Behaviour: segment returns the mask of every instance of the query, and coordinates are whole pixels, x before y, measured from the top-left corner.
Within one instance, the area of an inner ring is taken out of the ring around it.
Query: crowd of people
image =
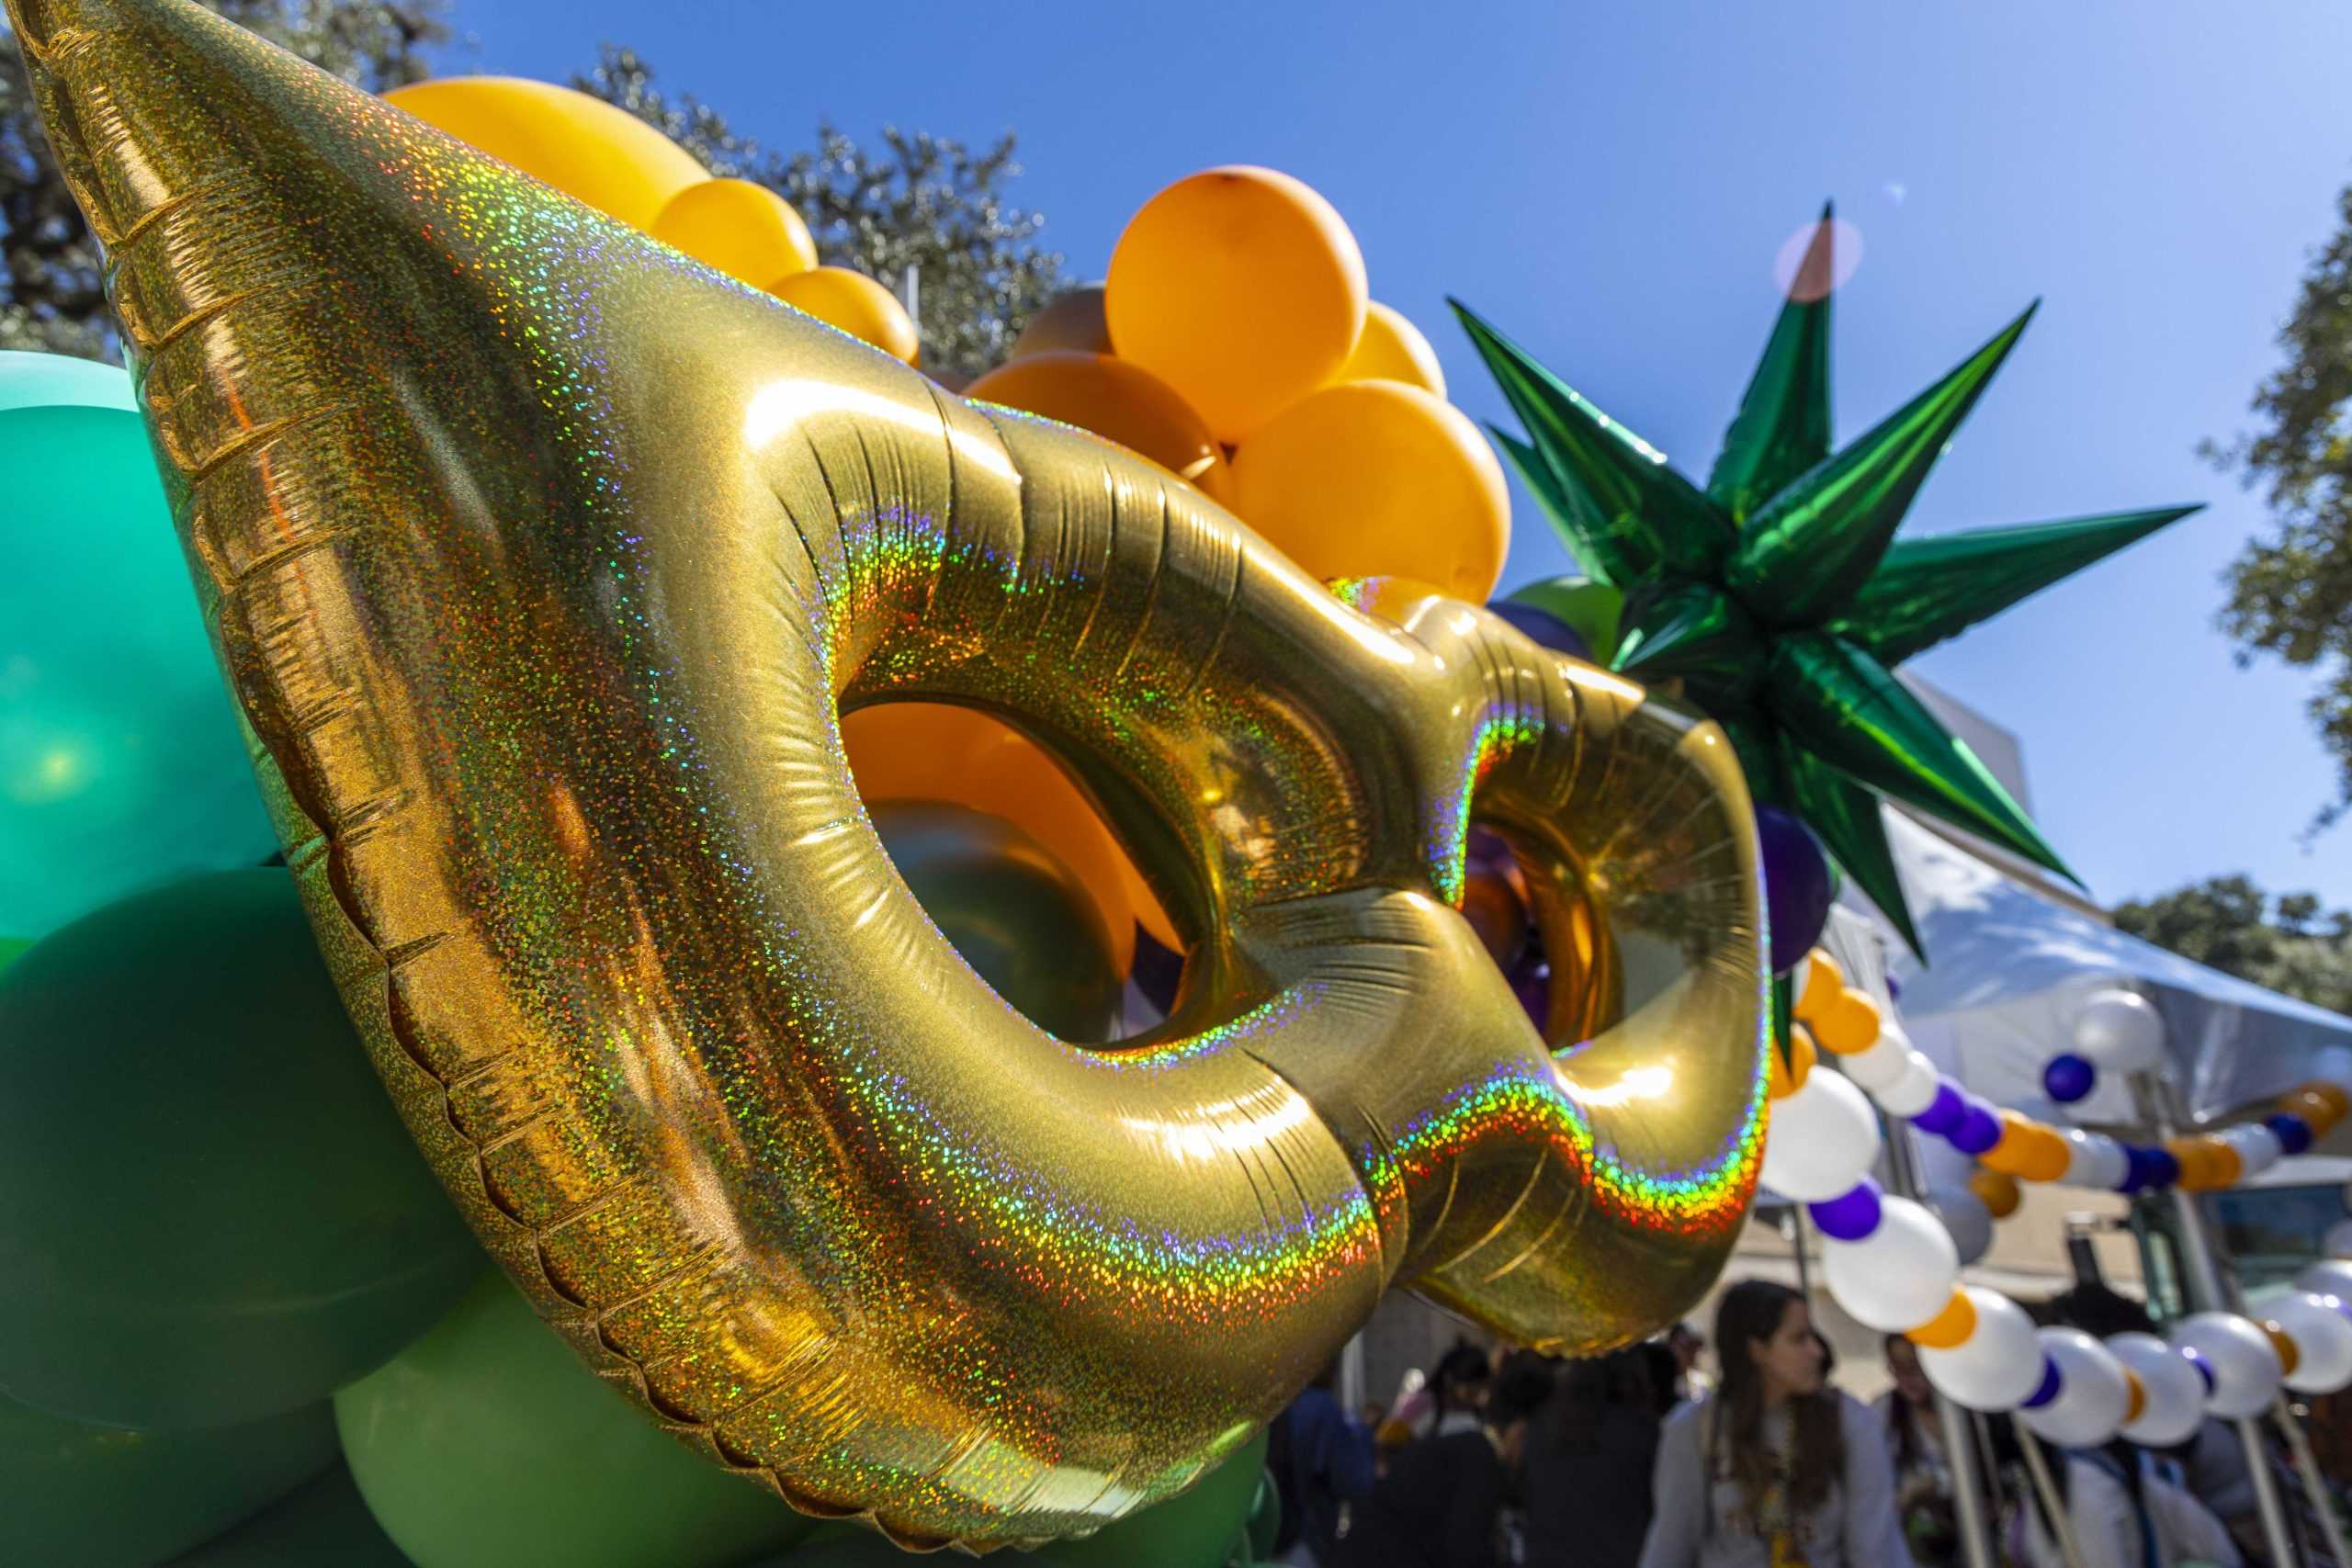
[[[1395,1411],[1343,1410],[1328,1373],[1276,1423],[1271,1461],[1283,1497],[1283,1561],[1297,1568],[1937,1568],[1962,1562],[1954,1463],[1914,1346],[1897,1335],[1884,1341],[1892,1389],[1868,1406],[1831,1385],[1832,1354],[1798,1292],[1750,1280],[1723,1292],[1714,1322],[1712,1380],[1702,1365],[1705,1341],[1686,1324],[1659,1339],[1594,1359],[1562,1360],[1456,1343]],[[2214,1421],[2177,1450],[2146,1450],[2121,1439],[2095,1450],[2061,1450],[2003,1416],[1962,1424],[1989,1483],[1985,1502],[2003,1568],[2267,1568],[2251,1477],[2236,1433]],[[2152,1326],[2138,1303],[2087,1284],[2037,1308],[2041,1316],[2102,1337]]]

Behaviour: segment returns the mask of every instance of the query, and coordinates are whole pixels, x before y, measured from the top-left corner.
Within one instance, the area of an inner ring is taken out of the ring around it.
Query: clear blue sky
[[[2232,870],[2352,905],[2352,827],[2303,852],[2296,840],[2332,778],[2301,709],[2309,682],[2272,662],[2240,671],[2213,624],[2222,568],[2264,522],[2258,502],[2194,456],[2199,439],[2239,430],[2309,250],[2331,231],[2335,195],[2352,176],[2352,8],[2332,0],[2229,6],[2175,0],[2002,0],[1939,7],[1884,0],[1640,0],[1636,3],[1129,5],[963,6],[878,0],[850,6],[594,0],[455,0],[461,34],[440,66],[563,79],[612,38],[771,144],[801,146],[820,114],[860,134],[889,123],[977,141],[1016,130],[1026,173],[1016,187],[1080,275],[1099,276],[1125,218],[1168,179],[1220,162],[1266,163],[1317,186],[1353,225],[1377,296],[1419,320],[1441,350],[1457,402],[1482,419],[1504,411],[1442,303],[1462,296],[1702,478],[1776,310],[1773,256],[1828,197],[1862,234],[1863,260],[1838,297],[1835,368],[1838,438],[1854,435],[1951,367],[2037,295],[2045,308],[1914,507],[1915,534],[2199,499],[2210,511],[1918,661],[1922,673],[2021,736],[2037,818],[2104,902]],[[1567,569],[1566,558],[1522,495],[1506,585]]]

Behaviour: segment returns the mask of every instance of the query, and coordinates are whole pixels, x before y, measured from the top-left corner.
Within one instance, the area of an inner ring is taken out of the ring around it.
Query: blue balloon
[[[113,367],[53,355],[0,352],[0,938],[35,938],[118,898],[192,873],[258,864],[276,847],[226,689],[215,665],[127,374]]]
[[[2002,1123],[1997,1114],[1987,1105],[1979,1100],[1969,1104],[1960,1123],[1947,1136],[1956,1149],[1970,1155],[1981,1155],[1995,1147],[2002,1134]]]
[[[1558,616],[1533,605],[1506,600],[1490,603],[1487,610],[1543,647],[1590,662],[1592,655],[1589,645],[1582,636]]]
[[[2045,1090],[2052,1100],[2062,1104],[2075,1103],[2086,1097],[2096,1086],[2097,1073],[2095,1065],[2080,1056],[2066,1052],[2052,1057],[2044,1069],[2042,1079]]]
[[[1825,1236],[1840,1241],[1857,1241],[1876,1231],[1882,1217],[1882,1189],[1874,1179],[1865,1177],[1851,1190],[1836,1199],[1808,1205],[1808,1213]]]
[[[2314,1139],[2313,1131],[2308,1122],[2299,1116],[2282,1112],[2267,1117],[2263,1122],[2278,1137],[2284,1153],[2292,1156],[2302,1154],[2310,1148]]]
[[[1837,886],[1827,857],[1812,831],[1795,813],[1758,801],[1754,809],[1767,902],[1770,966],[1776,975],[1791,973],[1818,941],[1837,895]]]
[[[1915,1125],[1923,1131],[1936,1135],[1949,1137],[1962,1123],[1969,1109],[1969,1101],[1957,1085],[1948,1078],[1939,1078],[1936,1091],[1928,1106],[1913,1119]]]

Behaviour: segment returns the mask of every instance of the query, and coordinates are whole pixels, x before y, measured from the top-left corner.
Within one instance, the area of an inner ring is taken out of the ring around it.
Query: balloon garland
[[[2346,1091],[2336,1084],[2310,1083],[2283,1097],[2267,1119],[2221,1134],[2176,1139],[2162,1147],[2132,1145],[1992,1107],[1940,1074],[1867,993],[1849,985],[1834,958],[1817,948],[1808,955],[1793,1001],[1795,1048],[1770,1079],[1773,1104],[1761,1175],[1767,1186],[1804,1204],[1821,1235],[1826,1291],[1857,1323],[1912,1338],[1928,1378],[1945,1395],[1972,1409],[2017,1412],[2026,1426],[2062,1446],[2093,1446],[2120,1433],[2144,1443],[2177,1442],[2207,1415],[2233,1419],[2266,1410],[2280,1387],[2315,1394],[2352,1386],[2352,1258],[2314,1266],[2259,1321],[2221,1311],[2190,1314],[2173,1325],[2168,1341],[2126,1334],[2103,1342],[2071,1327],[2036,1327],[2021,1308],[1996,1292],[1960,1283],[1960,1269],[1989,1243],[1992,1220],[2015,1212],[2023,1182],[2092,1186],[2131,1194],[2174,1185],[2204,1190],[2242,1180],[2324,1135],[2345,1113]],[[1871,1102],[1982,1161],[1967,1190],[1942,1190],[1928,1204],[1885,1194],[1869,1176],[1882,1147]],[[2113,989],[2093,995],[2080,1013],[2074,1041],[2084,1060],[2118,1070],[2154,1066],[2163,1052],[2162,1021],[2141,997]],[[1843,1073],[1822,1072],[1819,1055],[1837,1056]],[[2330,1234],[2352,1251],[2352,1224]]]

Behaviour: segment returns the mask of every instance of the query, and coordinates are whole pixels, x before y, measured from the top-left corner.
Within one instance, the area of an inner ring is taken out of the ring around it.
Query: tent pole
[[[2182,1281],[2191,1305],[2199,1311],[2242,1311],[2232,1279],[2211,1240],[2197,1194],[2177,1187],[2170,1192],[2178,1229]],[[2235,1421],[2252,1482],[2268,1553],[2275,1563],[2289,1564],[2301,1561],[2258,1421],[2252,1419]],[[2185,1120],[2177,1085],[2167,1070],[2138,1075],[2147,1091],[2143,1098],[2162,1137],[2177,1136]]]
[[[2352,1558],[2348,1558],[2343,1526],[2338,1518],[2324,1476],[2304,1429],[2282,1393],[2274,1407],[2274,1417],[2286,1438],[2300,1478],[2327,1546],[2330,1558],[2337,1568],[2352,1568]]]
[[[1967,1413],[1930,1386],[1930,1395],[1935,1406],[1946,1460],[1951,1474],[1955,1518],[1960,1530],[1962,1557],[1969,1568],[1997,1568],[1984,1477],[1981,1473]],[[1890,1189],[1898,1196],[1917,1199],[1922,1191],[1909,1125],[1878,1111],[1887,1159]]]

